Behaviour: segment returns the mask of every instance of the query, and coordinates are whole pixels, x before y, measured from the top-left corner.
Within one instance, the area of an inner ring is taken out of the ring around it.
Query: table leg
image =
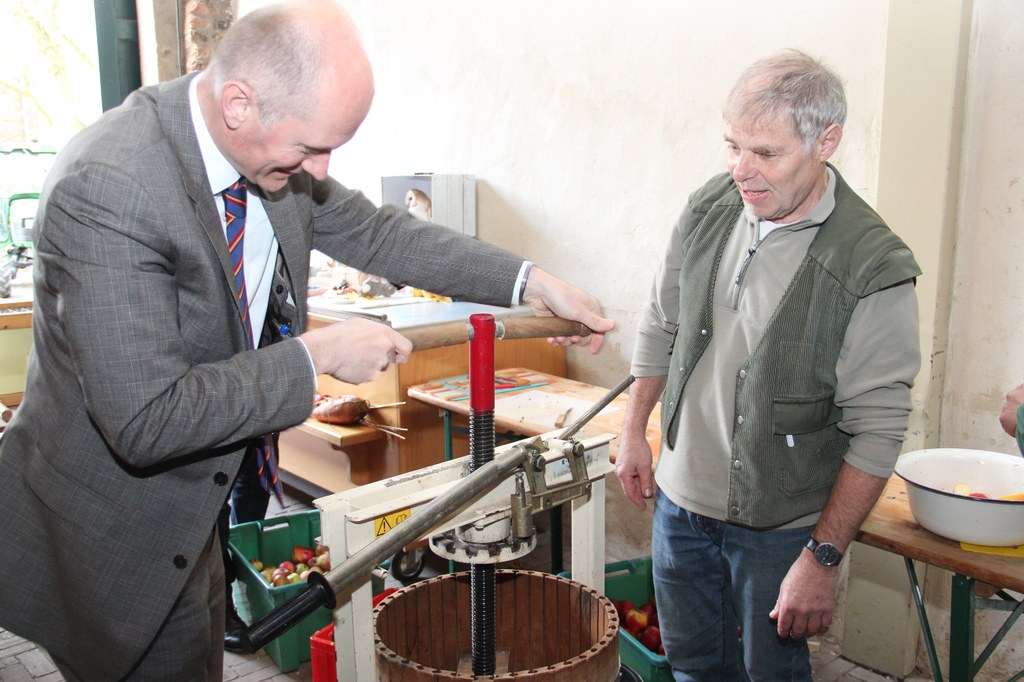
[[[444,461],[450,461],[453,457],[452,430],[452,417],[450,411],[442,409],[441,412],[443,419],[444,447]]]
[[[950,680],[970,682],[974,678],[973,661],[974,627],[974,579],[958,574],[953,574],[951,590],[950,626],[950,649],[949,676]]]
[[[930,663],[933,673],[933,681],[938,682],[943,682],[942,675],[933,638],[924,605],[922,593],[912,559],[905,557],[905,562],[920,623]]]

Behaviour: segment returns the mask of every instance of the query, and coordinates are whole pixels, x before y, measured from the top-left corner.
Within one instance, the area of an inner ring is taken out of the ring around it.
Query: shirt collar
[[[198,83],[201,76],[192,79],[189,85],[189,101],[192,121],[212,194],[217,195],[240,178],[240,174],[222,154],[212,139],[199,105],[198,94]]]

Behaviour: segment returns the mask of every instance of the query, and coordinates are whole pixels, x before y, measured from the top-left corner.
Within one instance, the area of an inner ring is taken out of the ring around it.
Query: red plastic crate
[[[313,634],[310,639],[311,658],[313,682],[337,682],[337,672],[336,655],[334,643],[334,623],[329,624]]]

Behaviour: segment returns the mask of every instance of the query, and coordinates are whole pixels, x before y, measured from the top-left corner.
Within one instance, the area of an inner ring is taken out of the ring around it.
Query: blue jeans
[[[677,506],[659,491],[656,500],[652,539],[653,575],[663,644],[677,682],[706,682],[812,680],[806,639],[779,639],[774,621],[768,617],[778,597],[780,585],[808,538],[810,528],[758,531],[694,514]],[[742,641],[737,635],[742,626]],[[742,668],[739,663],[742,645]]]

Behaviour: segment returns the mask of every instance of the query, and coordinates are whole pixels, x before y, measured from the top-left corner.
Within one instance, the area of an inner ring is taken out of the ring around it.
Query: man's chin
[[[287,186],[291,174],[285,173],[274,173],[258,179],[257,184],[262,192],[269,195],[280,191]]]

